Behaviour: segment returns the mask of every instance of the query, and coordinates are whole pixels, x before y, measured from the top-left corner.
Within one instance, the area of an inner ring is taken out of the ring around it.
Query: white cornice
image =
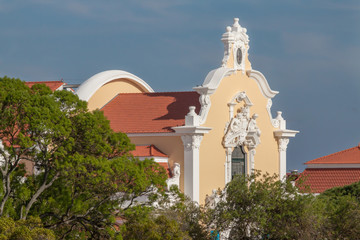
[[[280,92],[272,90],[271,89],[265,77],[261,72],[254,70],[248,70],[247,73],[248,76],[256,81],[263,95],[267,98],[272,98]]]
[[[183,135],[175,132],[165,132],[163,133],[127,133],[125,134],[129,137],[167,137],[179,136]]]
[[[209,132],[212,128],[207,127],[191,126],[180,126],[179,127],[175,127],[171,128],[173,129],[178,133],[182,135],[189,134],[200,134],[202,135]]]
[[[111,70],[107,71],[104,71],[97,74],[96,74],[88,79],[80,85],[76,92],[80,99],[83,100],[88,101],[95,92],[101,87],[107,83],[117,79],[126,79],[131,81],[140,86],[146,92],[154,92],[154,91],[145,81],[138,77],[128,72],[120,70]]]
[[[278,130],[274,131],[274,136],[277,138],[284,138],[295,137],[296,134],[300,132],[298,131],[285,129],[283,130]]]
[[[338,164],[307,164],[306,168],[333,168],[331,169],[336,168],[360,168],[360,164],[342,164],[336,163]]]

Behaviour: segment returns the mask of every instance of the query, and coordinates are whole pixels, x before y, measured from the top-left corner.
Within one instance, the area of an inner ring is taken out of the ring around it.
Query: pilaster
[[[289,138],[291,137],[295,137],[295,135],[300,132],[298,131],[290,130],[286,129],[286,122],[283,118],[281,114],[283,113],[279,111],[277,116],[275,120],[277,123],[280,129],[275,131],[274,132],[274,136],[277,140],[278,144],[279,158],[279,174],[280,180],[286,180],[286,170],[287,170],[286,165],[286,161],[287,155],[286,157],[287,146],[289,142]]]
[[[194,201],[199,202],[200,182],[199,172],[200,168],[200,159],[199,150],[201,142],[205,133],[207,133],[212,129],[207,127],[200,127],[201,121],[200,116],[196,114],[194,106],[189,106],[189,113],[185,117],[185,126],[173,127],[176,133],[180,134],[184,147],[184,191],[186,195],[190,197]]]
[[[195,134],[191,135],[185,135],[181,136],[184,146],[184,180],[185,194],[190,197],[194,201],[199,202],[199,189],[200,185],[199,170],[200,165],[199,164],[199,150],[201,141],[203,136],[199,134]]]

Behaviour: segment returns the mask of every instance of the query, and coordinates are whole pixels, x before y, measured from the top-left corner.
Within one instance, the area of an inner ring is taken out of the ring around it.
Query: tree
[[[323,214],[326,220],[323,225],[323,230],[327,239],[355,239],[359,238],[360,234],[360,181],[346,186],[333,188],[325,191],[316,199],[320,202],[323,202],[324,206]]]
[[[132,211],[127,212],[126,220],[121,229],[124,239],[137,239],[141,240],[148,239],[183,239],[210,240],[211,239],[206,223],[206,213],[204,208],[191,200],[181,192],[179,190],[176,186],[172,186],[170,190],[162,194],[161,198],[157,199],[156,205],[150,208],[133,208]]]
[[[26,220],[21,220],[15,221],[11,218],[5,217],[0,217],[0,239],[3,240],[11,239],[22,240],[55,240],[55,235],[51,230],[43,228],[40,218],[36,218],[32,217]]]
[[[152,160],[139,161],[131,156],[130,151],[134,148],[126,134],[113,132],[108,121],[100,111],[88,112],[86,102],[79,100],[75,94],[67,91],[57,91],[53,92],[47,87],[41,84],[28,88],[20,79],[0,78],[0,137],[1,141],[0,154],[2,163],[0,167],[2,184],[0,199],[0,216],[8,215],[16,219],[25,219],[29,216],[40,216],[46,227],[53,229],[59,238],[88,238],[107,239],[121,237],[115,226],[115,217],[125,218],[127,212],[135,205],[150,205],[155,186],[160,192],[164,189],[166,176],[164,169]],[[144,195],[148,200],[140,204],[135,201]]]
[[[276,175],[271,176],[267,174],[261,175],[258,171],[250,176],[237,176],[228,184],[220,197],[222,199],[210,213],[210,220],[208,226],[215,230],[219,231],[223,234],[228,235],[230,239],[317,239],[321,233],[318,230],[321,225],[322,218],[316,208],[315,199],[313,196],[299,194],[296,188],[289,182],[280,181]]]

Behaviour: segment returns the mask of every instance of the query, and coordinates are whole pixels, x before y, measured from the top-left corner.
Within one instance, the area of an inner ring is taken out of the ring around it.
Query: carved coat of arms
[[[246,145],[250,147],[254,147],[260,143],[260,139],[259,139],[261,132],[256,124],[256,120],[258,116],[257,114],[253,114],[250,118],[250,111],[249,106],[245,106],[241,108],[239,112],[227,123],[225,127],[223,143],[224,147],[235,147],[241,145]]]

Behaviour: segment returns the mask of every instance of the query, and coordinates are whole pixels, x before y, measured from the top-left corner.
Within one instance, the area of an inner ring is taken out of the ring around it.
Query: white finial
[[[277,111],[277,115],[276,119],[279,120],[284,120],[282,116],[282,112],[281,111]]]
[[[231,29],[233,29],[229,26],[226,27],[226,32],[231,32]]]
[[[195,111],[196,107],[194,106],[189,106],[189,111],[187,115],[185,117],[185,126],[199,126],[199,121],[200,121],[199,117],[196,113]]]
[[[234,23],[232,29],[234,32],[241,32],[241,27],[239,23],[239,18],[234,18]]]
[[[189,107],[189,111],[188,115],[195,116],[193,115],[197,115],[195,112],[196,107],[195,106],[191,106]]]
[[[234,18],[234,26],[237,25],[239,25],[239,18]]]

